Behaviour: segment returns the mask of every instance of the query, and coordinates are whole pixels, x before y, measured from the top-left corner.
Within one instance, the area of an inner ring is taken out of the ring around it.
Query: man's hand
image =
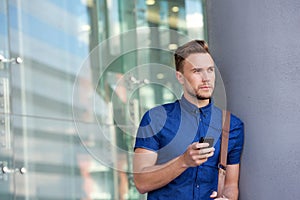
[[[225,183],[222,195],[221,197],[216,197],[218,196],[216,191],[213,192],[210,197],[217,200],[238,200],[238,191],[239,193],[238,187],[239,169],[239,164],[235,164],[231,165],[227,165],[226,174]]]
[[[211,147],[212,148],[206,148],[210,145],[207,143],[203,143],[195,142],[188,146],[188,147],[186,151],[182,156],[186,167],[195,167],[200,165],[207,161],[209,157],[213,156],[214,154],[215,148]]]
[[[214,190],[210,197],[211,198],[217,200],[230,200],[223,195],[222,197],[218,197],[217,199],[217,192],[215,191]]]

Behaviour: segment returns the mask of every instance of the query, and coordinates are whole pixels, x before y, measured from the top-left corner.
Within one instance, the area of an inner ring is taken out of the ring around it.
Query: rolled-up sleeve
[[[233,123],[231,124],[232,128],[231,128],[229,137],[232,142],[231,143],[229,147],[227,162],[227,164],[239,164],[241,160],[241,158],[244,142],[244,123],[240,120],[234,116],[232,118]]]

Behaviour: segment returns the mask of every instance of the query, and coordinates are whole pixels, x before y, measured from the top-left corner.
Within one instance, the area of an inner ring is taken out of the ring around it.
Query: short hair
[[[208,45],[204,40],[193,40],[189,42],[184,44],[181,46],[179,46],[175,52],[174,56],[175,60],[176,71],[179,71],[183,73],[183,67],[185,59],[190,55],[196,53],[206,53],[210,54],[209,50]]]

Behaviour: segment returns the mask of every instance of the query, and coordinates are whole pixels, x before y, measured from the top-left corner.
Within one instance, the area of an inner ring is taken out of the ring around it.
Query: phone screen
[[[214,142],[214,138],[210,137],[204,138],[205,137],[201,137],[199,141],[201,143],[208,143],[209,145],[209,147],[207,148],[213,147]]]

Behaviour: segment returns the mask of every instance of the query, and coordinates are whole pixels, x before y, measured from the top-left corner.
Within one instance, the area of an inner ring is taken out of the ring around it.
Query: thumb
[[[214,190],[210,196],[210,198],[216,198],[217,196],[217,192],[215,191]]]

